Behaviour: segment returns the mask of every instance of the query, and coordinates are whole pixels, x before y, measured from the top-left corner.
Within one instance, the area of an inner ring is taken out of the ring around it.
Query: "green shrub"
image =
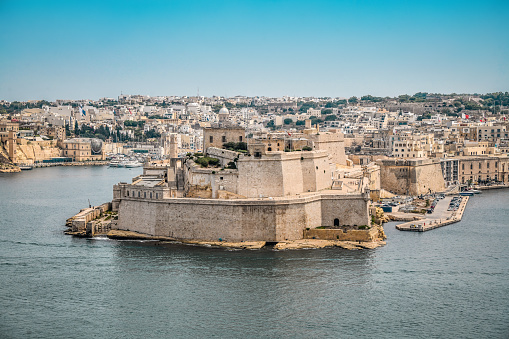
[[[229,162],[227,166],[228,169],[236,169],[237,167],[235,163],[236,162]]]
[[[357,227],[359,228],[357,229],[369,229],[371,228],[367,225],[362,225]]]
[[[200,157],[194,160],[194,161],[202,167],[215,166],[219,165],[220,161],[220,160],[216,158],[206,157]]]
[[[312,151],[312,148],[309,146],[304,146],[302,149],[302,151]]]

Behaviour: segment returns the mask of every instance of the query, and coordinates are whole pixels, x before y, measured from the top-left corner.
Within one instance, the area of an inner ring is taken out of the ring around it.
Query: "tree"
[[[287,125],[291,124],[293,121],[293,120],[289,118],[285,118],[287,119],[284,119],[284,124]]]
[[[349,98],[348,101],[350,104],[354,104],[358,102],[358,98],[354,96],[353,96]]]
[[[398,98],[398,101],[401,102],[408,102],[410,98],[410,96],[405,94],[404,95],[400,95]]]
[[[329,115],[325,117],[325,121],[333,121],[337,120],[337,116],[335,115]]]

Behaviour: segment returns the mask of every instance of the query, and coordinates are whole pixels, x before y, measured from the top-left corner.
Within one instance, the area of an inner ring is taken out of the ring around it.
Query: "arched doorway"
[[[334,225],[335,227],[339,227],[339,220],[340,219],[336,218],[334,220]]]

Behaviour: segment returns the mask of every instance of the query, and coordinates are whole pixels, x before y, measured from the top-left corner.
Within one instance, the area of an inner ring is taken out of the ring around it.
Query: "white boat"
[[[22,170],[32,170],[33,168],[33,166],[29,165],[21,165],[18,167]]]
[[[125,166],[122,164],[124,163],[119,160],[113,159],[115,160],[111,160],[110,164],[109,162],[109,167],[121,167]]]
[[[123,165],[127,168],[132,168],[139,167],[143,166],[143,164],[136,160],[131,160],[123,162]]]

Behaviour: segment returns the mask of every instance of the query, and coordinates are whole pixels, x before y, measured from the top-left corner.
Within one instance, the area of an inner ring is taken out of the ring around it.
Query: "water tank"
[[[102,149],[102,140],[95,138],[91,140],[91,149],[93,154],[100,154]]]

